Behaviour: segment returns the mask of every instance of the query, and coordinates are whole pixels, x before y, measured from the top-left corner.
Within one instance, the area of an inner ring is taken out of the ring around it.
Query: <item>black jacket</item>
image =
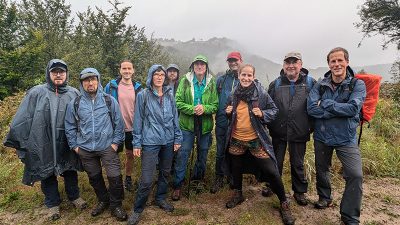
[[[290,94],[290,82],[283,72],[282,70],[279,77],[272,82],[269,86],[268,92],[275,103],[279,110],[276,120],[273,121],[269,127],[272,138],[278,138],[285,141],[302,142],[310,141],[310,136],[312,125],[312,121],[307,113],[307,98],[309,93],[316,81],[308,74],[308,70],[302,68],[298,80],[294,83],[295,93],[292,97]]]

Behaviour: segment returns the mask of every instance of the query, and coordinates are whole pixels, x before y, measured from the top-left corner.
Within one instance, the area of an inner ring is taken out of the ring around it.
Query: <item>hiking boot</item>
[[[95,208],[92,210],[91,215],[92,216],[94,217],[99,215],[105,211],[109,206],[109,202],[98,202]]]
[[[314,205],[315,208],[318,209],[324,209],[332,206],[333,205],[331,200],[329,200],[319,199]]]
[[[48,208],[48,218],[53,221],[60,219],[61,215],[60,214],[60,210],[59,206],[55,206],[55,207]]]
[[[223,176],[217,176],[213,184],[212,185],[211,189],[210,187],[210,192],[214,194],[215,193],[219,191],[223,186],[224,184],[223,180]]]
[[[174,210],[174,206],[166,201],[167,200],[162,200],[160,201],[156,201],[156,203],[155,204],[160,208],[167,212],[173,212]]]
[[[124,185],[125,190],[130,191],[128,192],[132,192],[134,188],[132,180],[130,176],[126,176],[125,178]]]
[[[226,204],[226,208],[233,208],[238,205],[242,203],[245,200],[242,194],[242,191],[240,190],[233,190],[233,194],[231,198]]]
[[[127,215],[125,211],[125,210],[122,209],[122,207],[116,207],[112,209],[111,210],[111,215],[115,217],[118,221],[123,221],[127,220]]]
[[[308,203],[308,202],[304,193],[294,193],[293,196],[297,203],[298,204],[302,206],[306,206]]]
[[[289,206],[289,202],[287,201],[285,201],[281,203],[280,211],[283,223],[286,225],[294,225],[295,223],[295,219],[292,214]]]
[[[129,225],[134,225],[138,224],[138,221],[139,223],[141,213],[138,213],[133,211],[131,215],[129,217],[127,223]]]
[[[181,196],[181,190],[180,188],[178,189],[174,189],[171,197],[173,201],[179,201]]]
[[[86,209],[88,206],[87,202],[85,201],[80,197],[70,202],[74,205],[75,209],[76,208],[80,210]]]
[[[271,191],[270,187],[266,186],[262,188],[262,193],[261,191],[262,196],[266,197],[270,197],[274,194],[272,190]]]

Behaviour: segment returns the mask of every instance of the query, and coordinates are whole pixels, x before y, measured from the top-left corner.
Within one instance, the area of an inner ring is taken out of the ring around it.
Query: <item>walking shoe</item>
[[[173,212],[174,210],[174,206],[166,201],[167,200],[162,200],[160,201],[156,201],[156,203],[155,204],[160,208],[167,212]]]
[[[131,210],[133,211],[131,215],[129,217],[127,223],[129,225],[134,225],[138,224],[138,221],[139,223],[141,213],[133,212],[135,211]]]
[[[179,201],[181,196],[181,189],[174,189],[171,197],[173,201]]]
[[[210,192],[214,194],[215,193],[219,191],[223,186],[224,184],[223,180],[223,176],[216,176],[216,178],[210,190]]]
[[[292,214],[289,206],[289,202],[287,201],[283,201],[285,202],[281,202],[280,212],[281,214],[282,220],[285,225],[294,225],[295,223],[295,219]]]
[[[308,202],[304,193],[294,193],[293,196],[297,203],[302,206],[306,206],[308,203]]]
[[[266,186],[262,188],[262,193],[261,191],[262,196],[266,197],[270,197],[274,194],[272,190],[271,191],[270,187]]]
[[[130,191],[128,192],[132,192],[134,187],[133,186],[132,180],[130,176],[126,176],[125,178],[124,185],[125,190]]]
[[[226,204],[226,208],[233,208],[238,205],[242,203],[245,200],[242,194],[242,191],[240,190],[233,190],[233,194],[231,198]]]
[[[324,209],[332,206],[333,205],[331,200],[329,200],[319,199],[314,205],[315,208],[318,209]]]
[[[92,210],[91,215],[92,216],[94,217],[99,215],[105,211],[109,206],[109,202],[98,202],[95,208]]]
[[[85,201],[80,197],[70,202],[74,205],[75,209],[76,208],[80,210],[86,209],[88,206],[87,202]]]
[[[59,206],[53,206],[55,207],[48,208],[48,218],[53,221],[60,219],[61,215],[60,216],[60,211]]]
[[[115,217],[118,221],[125,221],[127,219],[127,215],[124,209],[121,208],[123,207],[116,207],[112,209],[111,210],[111,215]]]

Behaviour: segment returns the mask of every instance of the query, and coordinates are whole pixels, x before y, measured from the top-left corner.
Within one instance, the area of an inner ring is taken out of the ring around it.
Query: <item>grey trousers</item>
[[[361,157],[359,149],[357,145],[347,146],[328,146],[321,142],[315,140],[314,143],[315,153],[316,175],[317,183],[316,185],[319,198],[328,201],[332,201],[330,177],[330,172],[333,150],[336,150],[336,154],[342,165],[343,169],[343,176],[345,180],[345,188],[340,206],[341,220],[346,224],[359,224],[360,211],[362,196],[362,181],[363,183],[362,164]]]

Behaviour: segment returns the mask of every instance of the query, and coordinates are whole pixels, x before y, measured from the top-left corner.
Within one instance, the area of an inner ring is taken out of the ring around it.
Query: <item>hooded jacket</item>
[[[279,110],[277,117],[271,124],[269,127],[271,132],[272,137],[286,141],[303,142],[309,141],[312,128],[312,120],[307,113],[307,98],[309,93],[316,81],[309,74],[307,69],[302,68],[300,71],[299,77],[294,84],[295,95],[291,96],[290,93],[290,82],[282,70],[279,77],[272,82],[269,86],[268,92]]]
[[[80,77],[88,73],[94,74],[98,80],[98,87],[96,95],[94,99],[84,90],[81,81],[80,88],[81,97],[79,103],[79,108],[76,113],[73,100],[68,105],[65,120],[65,129],[69,144],[71,149],[78,147],[87,151],[104,151],[113,144],[121,144],[125,137],[124,128],[124,124],[120,110],[116,99],[110,97],[111,101],[111,116],[113,119],[111,120],[105,98],[106,93],[104,93],[101,84],[100,75],[96,69],[92,68],[86,68],[80,73]],[[77,122],[76,118],[79,118],[79,125]],[[114,124],[114,130],[113,128],[112,121]],[[77,126],[80,127],[79,132]]]
[[[330,71],[325,74],[325,78],[316,84],[315,84],[308,97],[307,102],[307,110],[309,115],[315,118],[314,133],[313,138],[329,146],[336,146],[357,145],[356,129],[359,124],[360,120],[359,114],[366,96],[366,88],[364,82],[361,80],[357,80],[352,91],[350,91],[349,86],[352,77],[354,77],[354,71],[348,66],[346,77],[338,87],[335,90],[332,85],[332,75]],[[325,92],[320,95],[320,86],[324,86]]]
[[[167,72],[169,69],[173,69],[172,68],[177,70],[177,78],[173,86],[173,93],[175,97],[177,89],[177,88],[179,84],[180,76],[180,70],[178,66],[179,65],[173,64],[169,64],[166,70]]]
[[[177,107],[179,111],[179,124],[181,129],[184,130],[194,132],[194,94],[194,90],[193,77],[195,76],[193,70],[193,65],[195,61],[201,61],[208,63],[207,59],[203,56],[199,55],[194,60],[191,65],[191,71],[186,74],[182,78],[179,83],[178,88],[176,95],[176,101]],[[212,114],[216,113],[218,108],[218,97],[215,80],[212,75],[208,71],[208,65],[205,77],[206,81],[206,85],[202,97],[202,104],[204,108],[204,112],[202,116],[202,134],[210,133],[213,129],[214,123]]]
[[[146,88],[138,94],[135,107],[133,130],[133,149],[141,149],[143,145],[165,145],[171,143],[178,144],[182,144],[182,133],[179,127],[178,118],[178,114],[174,97],[171,88],[167,86],[163,86],[163,93],[162,97],[158,96],[152,86],[152,81],[153,75],[160,67],[165,73],[165,71],[161,65],[154,65],[149,68],[146,85],[148,87]]]
[[[22,182],[27,185],[32,185],[37,181],[43,180],[54,174],[59,175],[68,170],[81,170],[81,165],[77,155],[73,152],[69,151],[68,143],[66,139],[64,127],[64,120],[67,104],[79,94],[76,89],[67,85],[69,73],[67,69],[66,80],[62,85],[57,86],[51,81],[49,69],[57,64],[67,68],[66,63],[61,60],[53,59],[48,64],[46,70],[46,84],[38,85],[29,90],[23,100],[10,126],[10,130],[5,140],[4,145],[16,149],[18,156],[25,165]]]

